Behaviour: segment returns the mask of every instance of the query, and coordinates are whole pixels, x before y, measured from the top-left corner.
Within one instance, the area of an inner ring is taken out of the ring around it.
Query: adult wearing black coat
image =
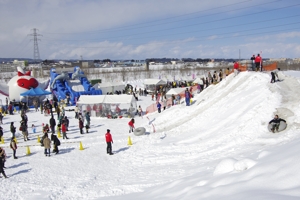
[[[15,126],[14,128],[14,122],[11,122],[10,129],[10,130],[12,134],[12,138],[15,138],[16,128]]]
[[[59,152],[58,146],[60,145],[60,142],[57,136],[55,135],[51,135],[51,140],[52,140],[54,145],[53,152],[54,153],[58,154]]]
[[[52,114],[51,117],[49,121],[50,127],[53,135],[55,132],[56,120],[54,118]]]
[[[272,124],[272,126],[271,130],[274,134],[275,130],[275,128],[277,132],[281,121],[285,122],[285,123],[287,122],[283,119],[279,118],[279,116],[277,115],[275,115],[274,119],[273,119],[268,123],[271,124]]]

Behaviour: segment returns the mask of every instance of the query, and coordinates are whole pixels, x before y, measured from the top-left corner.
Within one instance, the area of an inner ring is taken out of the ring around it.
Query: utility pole
[[[38,45],[38,41],[40,41],[40,38],[39,40],[38,36],[42,36],[41,34],[37,34],[37,30],[39,30],[35,28],[31,30],[33,30],[33,33],[31,34],[29,34],[29,36],[33,36],[33,39],[30,40],[31,41],[33,40],[34,42],[34,55],[33,57],[35,63],[36,61],[41,59],[40,58],[40,57]]]

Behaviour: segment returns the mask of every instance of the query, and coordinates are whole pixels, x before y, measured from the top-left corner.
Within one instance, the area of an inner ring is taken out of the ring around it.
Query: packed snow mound
[[[235,159],[228,158],[223,160],[222,160],[217,166],[214,171],[213,175],[215,176],[231,172],[236,171],[244,171],[253,167],[256,163],[257,162],[251,159],[245,159],[239,160],[239,161]]]

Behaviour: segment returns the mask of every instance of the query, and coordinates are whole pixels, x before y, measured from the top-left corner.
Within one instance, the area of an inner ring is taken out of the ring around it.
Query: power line
[[[142,39],[151,38],[155,38],[163,36],[180,35],[180,34],[193,33],[202,32],[212,30],[214,30],[228,28],[243,26],[252,24],[256,24],[258,22],[248,22],[250,23],[237,24],[235,25],[225,26],[214,28],[204,29],[197,31],[192,31],[177,33],[160,35],[156,36],[143,37],[137,38],[137,37],[130,39],[122,39],[123,38],[127,36],[141,35],[139,34],[135,34],[119,36],[115,37],[105,38],[92,39],[86,40],[66,40],[53,38],[47,37],[45,38],[51,38],[49,39],[43,39],[46,40],[68,41],[79,41],[77,42],[84,41],[98,41],[104,39],[120,39],[127,41],[132,40]],[[300,14],[296,15],[290,16],[264,20],[260,20],[260,23],[273,21],[278,20],[286,19],[300,16]],[[284,26],[287,24],[283,24],[281,25],[276,25],[279,26]],[[263,29],[267,27],[262,27],[264,28],[260,28],[258,29]],[[249,29],[252,30],[257,30],[255,29]],[[145,34],[147,33],[142,33]],[[290,25],[289,23],[288,25]],[[268,26],[267,28],[269,28]]]
[[[268,33],[281,33],[279,32],[286,31],[299,30],[300,28],[289,28],[291,29],[286,29],[271,31],[262,32],[245,34],[241,35],[235,35],[224,37],[219,37],[213,39],[215,40],[219,40],[231,38],[235,38],[248,36],[257,35]],[[207,39],[192,39],[194,40],[186,41],[169,41],[159,42],[155,42],[156,45],[163,44],[161,45],[175,44],[191,42],[200,41],[207,41]],[[91,49],[95,49],[100,48],[98,49],[105,48],[111,48],[112,46],[101,46],[95,47],[83,46],[65,45],[75,48],[82,48]],[[142,45],[146,45],[149,43],[141,43],[137,44],[131,44],[126,46],[128,46],[137,47]],[[201,37],[210,37],[208,36],[198,36]],[[260,30],[261,28],[257,29],[253,29],[256,30]],[[230,34],[235,33],[237,32],[233,32]],[[227,33],[225,34],[229,34],[231,33]],[[119,43],[117,42],[116,42],[114,43]],[[298,23],[300,23],[299,21]]]
[[[181,28],[180,29],[188,27],[201,25],[216,22],[225,21],[227,20],[239,18],[247,16],[255,15],[263,13],[275,11],[292,7],[299,6],[300,4],[300,3],[292,5],[291,5],[279,8],[256,12],[243,15],[236,16],[232,17],[225,18],[214,20],[212,20],[204,22],[195,23],[190,25],[186,25],[178,27],[176,27],[165,29],[158,30],[154,31],[150,31],[142,33],[128,35],[124,35],[126,36],[131,36],[136,35],[147,34],[155,32],[159,32],[164,31],[177,29]],[[60,41],[94,41],[101,40],[101,39],[77,40],[65,40],[57,39]],[[123,35],[122,37],[114,37],[117,38],[123,38],[125,36]],[[110,39],[112,38],[103,38],[106,40]],[[138,38],[133,38],[136,39]],[[298,16],[297,14],[296,16]]]
[[[118,28],[103,29],[94,31],[76,32],[62,33],[42,32],[45,34],[78,34],[87,33],[85,34],[92,33],[96,33],[103,32],[128,30],[139,29],[139,28],[150,27],[154,26],[168,24],[172,22],[166,22],[158,24],[150,25],[145,25],[143,24],[147,24],[152,23],[158,21],[163,21],[168,19],[177,18],[183,16],[190,15],[203,12],[217,9],[231,6],[236,5],[247,2],[251,1],[253,0],[248,0],[242,2],[231,4],[210,9],[199,11],[193,13],[166,18],[164,19],[156,20],[149,22],[145,22],[132,25],[117,27]],[[195,17],[191,18],[176,20],[178,21],[174,21],[171,23],[182,21],[184,21],[197,18],[210,16],[214,15],[218,15],[224,13],[235,11],[236,11],[236,9],[232,9],[232,10],[225,11],[212,14],[209,14]],[[260,4],[259,4],[252,6],[245,7],[239,9],[247,9],[251,8],[268,4],[277,3],[275,2],[283,1],[281,0],[277,0],[269,2]],[[134,27],[135,26],[137,26],[138,25],[143,25],[145,26]],[[133,27],[132,29],[129,27]],[[126,29],[123,28],[128,28]]]

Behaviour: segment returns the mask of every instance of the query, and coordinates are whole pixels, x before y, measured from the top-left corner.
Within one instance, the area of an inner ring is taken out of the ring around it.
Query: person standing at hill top
[[[260,71],[260,69],[262,58],[261,59],[260,54],[257,54],[257,56],[255,58],[256,71]]]
[[[234,61],[234,76],[237,76],[238,75],[239,63],[236,61]]]
[[[255,71],[255,56],[254,54],[251,58],[251,63],[252,71]]]

